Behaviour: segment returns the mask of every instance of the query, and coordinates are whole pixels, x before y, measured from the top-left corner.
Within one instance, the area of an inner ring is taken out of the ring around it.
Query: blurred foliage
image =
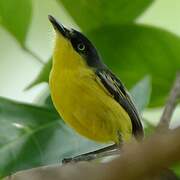
[[[172,168],[173,171],[174,169],[174,171],[179,178],[180,176],[180,163],[175,164]]]
[[[130,91],[130,95],[131,94],[134,101],[136,105],[138,110],[140,111],[138,112],[142,112],[144,109],[144,108],[148,106],[150,100],[151,94],[152,83],[151,82],[151,77],[149,76],[145,76],[143,79],[136,84],[135,85]],[[141,98],[142,97],[144,98]]]
[[[136,20],[149,6],[154,0],[135,0],[130,2],[129,0],[111,0],[113,1],[99,0],[92,1],[84,0],[56,0],[59,4],[64,6],[67,11],[72,17],[82,30],[95,44],[99,50],[105,62],[120,78],[128,88],[132,88],[131,92],[135,102],[141,112],[149,104],[154,107],[163,105],[176,72],[180,66],[179,56],[180,56],[180,38],[162,29],[135,24]],[[49,93],[46,95],[44,107],[40,107],[36,105],[22,104],[4,98],[0,98],[0,172],[1,177],[21,169],[31,168],[36,166],[59,162],[62,158],[73,155],[92,150],[105,145],[99,145],[81,137],[75,133],[65,125],[53,107]],[[33,7],[31,0],[0,0],[0,25],[8,31],[18,42],[25,49],[25,42],[32,16]],[[48,82],[49,74],[53,60],[49,60],[44,66],[36,80],[29,85],[27,89],[42,82]],[[147,134],[153,132],[154,126],[145,122],[145,130]]]
[[[153,133],[156,128],[156,126],[151,123],[147,120],[143,119],[144,124],[144,128],[145,136],[147,137],[149,135]]]
[[[27,86],[25,90],[28,90],[34,86],[43,82],[47,82],[48,84],[49,80],[49,75],[52,65],[52,59],[50,59],[43,67],[42,69],[35,80]]]
[[[62,3],[69,13],[84,32],[88,32],[92,30],[106,25],[119,24],[131,23],[132,22],[155,0],[135,0],[131,1],[127,0],[116,0],[112,1],[102,0],[95,0],[91,1],[85,0],[87,1],[81,0],[72,1],[66,0],[56,0],[61,3]]]
[[[0,97],[0,124],[1,122],[0,130],[1,134],[0,135],[0,177],[4,176],[17,171],[18,170],[30,168],[46,164],[55,163],[60,163],[63,158],[69,156],[74,155],[91,150],[94,148],[103,147],[103,145],[99,145],[95,143],[81,137],[74,132],[69,128],[59,119],[59,115],[55,113],[49,109],[31,105],[14,102]]]
[[[31,0],[0,0],[0,24],[11,33],[22,46],[24,46],[25,41],[29,26],[31,21],[32,11],[32,7]]]

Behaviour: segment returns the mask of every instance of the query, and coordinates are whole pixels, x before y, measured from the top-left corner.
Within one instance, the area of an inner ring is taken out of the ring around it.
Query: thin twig
[[[172,88],[168,99],[164,110],[158,126],[158,129],[165,129],[169,128],[169,123],[170,125],[171,118],[176,106],[178,98],[180,98],[180,72],[178,72],[176,78],[176,79]]]
[[[27,47],[23,47],[24,50],[26,51],[34,58],[39,62],[42,64],[45,64],[45,62],[34,52],[28,48]]]

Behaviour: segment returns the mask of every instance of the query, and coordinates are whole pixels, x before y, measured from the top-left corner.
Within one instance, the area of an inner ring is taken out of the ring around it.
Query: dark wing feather
[[[143,136],[143,128],[140,119],[139,115],[136,108],[135,108],[134,104],[131,99],[130,96],[124,86],[121,82],[110,70],[106,69],[100,69],[96,70],[96,73],[99,78],[101,82],[104,86],[114,98],[125,110],[128,114],[131,120],[132,124],[132,129],[134,136]]]

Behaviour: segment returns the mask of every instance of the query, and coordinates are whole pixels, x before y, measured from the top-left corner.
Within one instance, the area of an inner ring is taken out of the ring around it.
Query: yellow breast
[[[69,125],[82,135],[93,140],[103,142],[119,142],[119,138],[118,134],[121,134],[124,140],[129,140],[131,136],[132,132],[132,126],[130,118],[126,112],[113,98],[104,87],[97,82],[96,76],[94,72],[87,66],[81,56],[78,55],[73,49],[70,44],[63,39],[57,39],[55,48],[54,52],[53,67],[51,71],[50,78],[50,86],[51,94],[54,105],[61,116],[68,125]]]
[[[118,143],[118,131],[123,134],[123,138],[128,140],[130,138],[132,129],[131,125],[131,121],[128,115],[124,110],[97,82],[95,74],[91,70],[81,69],[80,71],[64,70],[59,71],[59,74],[52,70],[51,74],[50,83],[52,98],[55,106],[57,110],[60,114],[64,120],[66,122],[79,133],[93,140],[104,142],[113,141]]]

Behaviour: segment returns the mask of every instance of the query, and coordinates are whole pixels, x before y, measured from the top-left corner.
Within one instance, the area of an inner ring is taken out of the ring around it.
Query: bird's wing
[[[132,129],[134,136],[143,136],[143,129],[138,112],[134,105],[128,92],[125,88],[123,84],[121,82],[110,70],[106,69],[98,69],[97,71],[96,69],[96,74],[100,81],[103,85],[113,97],[119,104],[123,107],[130,117],[132,124]]]

